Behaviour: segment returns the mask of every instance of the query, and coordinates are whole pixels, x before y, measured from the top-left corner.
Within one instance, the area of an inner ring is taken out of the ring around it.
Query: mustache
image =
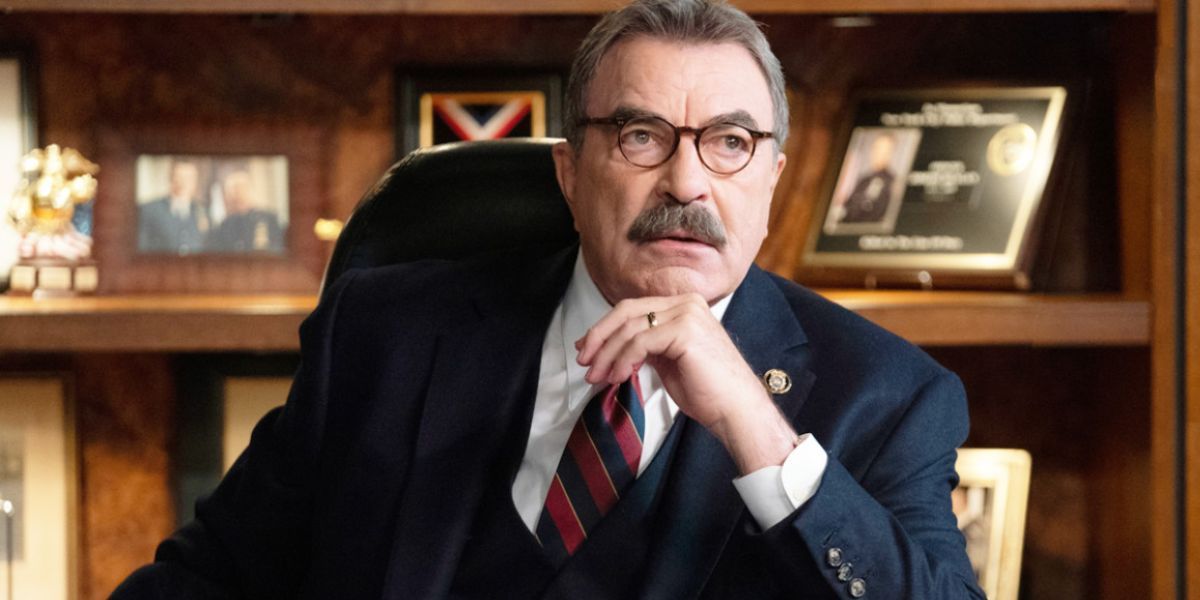
[[[669,202],[643,210],[635,219],[631,225],[627,236],[629,240],[636,243],[663,238],[670,234],[678,235],[679,232],[684,232],[690,237],[719,249],[725,245],[726,241],[724,227],[717,217],[699,205],[693,203],[683,204],[676,202]]]
[[[716,248],[725,247],[725,226],[710,212],[697,204],[682,204],[675,202],[669,202],[643,210],[629,227],[629,241],[638,242],[654,240],[682,232],[695,239]]]

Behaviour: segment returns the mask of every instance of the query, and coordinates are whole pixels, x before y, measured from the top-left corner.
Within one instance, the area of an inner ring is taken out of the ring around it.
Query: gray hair
[[[774,109],[774,127],[772,132],[780,149],[788,136],[789,113],[782,68],[757,23],[743,12],[721,0],[636,0],[629,5],[602,18],[580,45],[572,65],[567,88],[564,130],[567,138],[577,151],[582,146],[582,132],[576,123],[585,117],[585,103],[590,84],[605,53],[620,40],[640,36],[687,43],[714,43],[731,42],[743,46],[757,62],[767,81]]]

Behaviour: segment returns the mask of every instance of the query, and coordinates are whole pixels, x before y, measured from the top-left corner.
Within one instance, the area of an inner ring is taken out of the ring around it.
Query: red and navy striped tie
[[[645,426],[642,392],[636,375],[619,386],[611,385],[591,399],[573,429],[551,484],[536,530],[537,537],[553,563],[559,566],[579,548],[593,528],[614,505],[637,476],[642,450],[642,442]]]

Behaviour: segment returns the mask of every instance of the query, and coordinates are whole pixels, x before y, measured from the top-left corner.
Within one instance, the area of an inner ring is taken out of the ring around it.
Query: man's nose
[[[689,136],[684,136],[680,141],[675,153],[663,166],[664,171],[659,181],[659,193],[670,197],[683,204],[708,199],[710,192],[710,173],[700,159],[694,140]]]

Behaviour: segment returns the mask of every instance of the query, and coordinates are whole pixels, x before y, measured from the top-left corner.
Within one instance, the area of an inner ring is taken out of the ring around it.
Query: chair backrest
[[[348,269],[392,264],[428,258],[457,259],[484,253],[511,250],[552,250],[565,247],[577,239],[570,214],[556,180],[550,148],[558,139],[514,139],[494,141],[453,143],[416,150],[391,167],[359,203],[339,237],[324,276],[323,290]]]

